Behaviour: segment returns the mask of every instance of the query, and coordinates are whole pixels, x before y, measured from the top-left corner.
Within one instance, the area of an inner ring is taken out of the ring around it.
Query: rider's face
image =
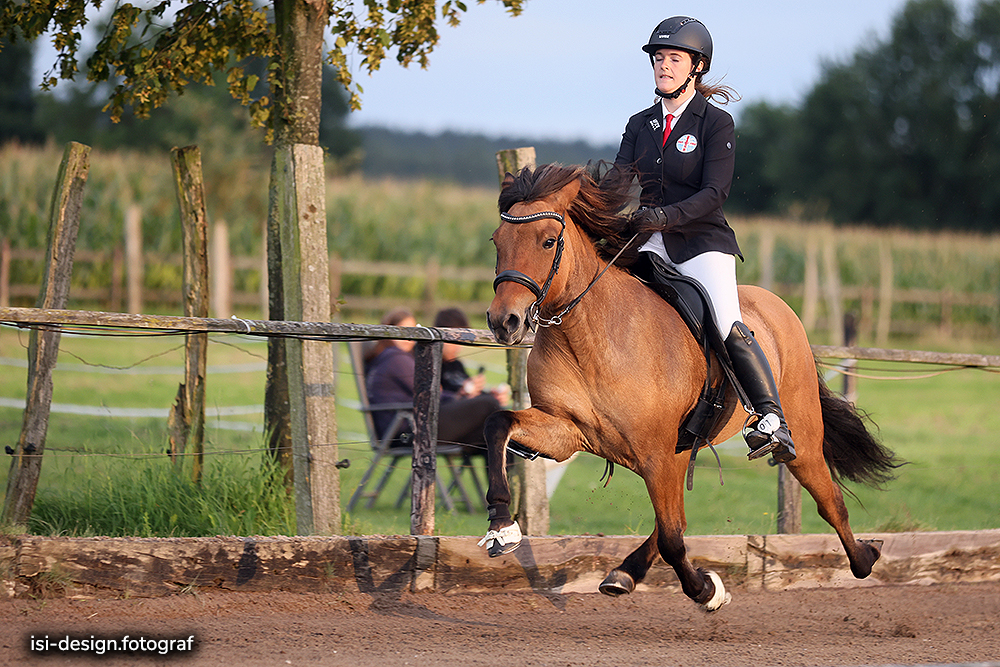
[[[667,94],[672,93],[685,83],[692,69],[692,56],[689,52],[681,50],[664,48],[656,51],[653,58],[653,70],[656,87],[662,92]]]

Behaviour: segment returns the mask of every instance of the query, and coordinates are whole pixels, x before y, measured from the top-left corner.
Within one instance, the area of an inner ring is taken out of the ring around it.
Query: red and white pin
[[[685,134],[677,140],[675,145],[677,150],[682,153],[689,153],[697,148],[698,142],[695,136],[691,134]]]

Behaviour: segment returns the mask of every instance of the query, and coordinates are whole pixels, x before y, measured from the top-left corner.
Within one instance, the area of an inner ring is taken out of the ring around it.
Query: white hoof
[[[730,593],[726,591],[723,583],[719,575],[712,571],[708,571],[708,575],[715,587],[715,592],[712,598],[701,606],[707,612],[713,612],[725,605],[731,602],[732,597]]]
[[[522,535],[519,526],[516,522],[509,526],[496,530],[491,530],[478,542],[478,546],[486,545],[490,557],[497,557],[511,552],[518,548],[522,539]]]

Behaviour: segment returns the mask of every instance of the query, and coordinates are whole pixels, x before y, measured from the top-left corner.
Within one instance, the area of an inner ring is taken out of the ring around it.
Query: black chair
[[[347,506],[347,511],[351,512],[362,496],[369,498],[365,507],[371,509],[400,461],[412,459],[412,447],[400,446],[395,440],[404,427],[413,428],[413,405],[408,403],[370,404],[366,388],[363,355],[363,342],[347,342],[348,350],[359,399],[360,408],[374,455],[358,486],[355,490]],[[443,459],[451,473],[451,484],[446,487],[441,477],[440,468],[436,468],[436,488],[446,509],[455,510],[455,504],[449,493],[456,490],[469,513],[476,510],[461,481],[462,467],[468,464],[468,456],[463,445],[437,445],[436,452],[439,459]],[[393,411],[393,420],[384,437],[378,438],[372,414],[380,411]],[[374,490],[365,491],[377,467],[388,458],[388,464]],[[396,502],[396,509],[400,508],[410,488],[409,477]],[[471,470],[477,489],[481,488],[475,470]],[[412,465],[404,468],[409,475]]]

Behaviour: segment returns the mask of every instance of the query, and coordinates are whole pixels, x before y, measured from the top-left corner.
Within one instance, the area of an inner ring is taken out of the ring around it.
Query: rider
[[[794,446],[784,418],[774,378],[766,356],[742,318],[737,290],[735,256],[742,257],[733,229],[729,227],[721,207],[729,193],[734,169],[734,123],[730,114],[707,101],[713,98],[724,104],[739,97],[727,86],[705,84],[702,79],[711,66],[713,45],[709,31],[699,20],[679,15],[659,23],[642,49],[650,56],[658,99],[651,107],[632,116],[627,123],[615,162],[616,167],[636,169],[641,187],[640,206],[631,220],[638,231],[650,233],[639,253],[654,276],[657,268],[669,268],[700,281],[710,296],[714,320],[721,333],[737,377],[754,409],[743,430],[751,460],[770,454],[780,463],[795,459]]]

